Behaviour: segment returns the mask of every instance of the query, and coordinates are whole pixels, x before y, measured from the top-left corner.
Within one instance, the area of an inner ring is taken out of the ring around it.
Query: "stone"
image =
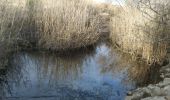
[[[133,92],[132,96],[127,98],[132,98],[129,100],[140,100],[141,98],[150,97],[151,95],[151,91],[147,88],[141,88],[140,90]]]
[[[147,88],[149,87],[144,87],[146,88],[143,88],[143,92],[145,93],[145,96],[151,96],[151,89]]]
[[[162,72],[160,76],[161,78],[165,78],[165,76]]]
[[[170,64],[168,64],[170,60],[170,55],[169,53],[169,57],[168,55],[169,59],[165,62],[163,62],[163,67],[161,67],[160,72],[160,74],[161,72],[160,77],[164,80],[158,83],[159,84],[148,85],[147,87],[139,88],[132,92],[129,92],[128,96],[127,96],[126,100],[170,100]]]
[[[127,91],[127,96],[132,96],[132,92],[130,90],[128,93]]]
[[[140,99],[143,100],[166,100],[166,98],[165,97],[157,96],[155,97],[151,97]]]
[[[152,90],[153,88],[154,90],[155,86],[151,84],[147,86],[149,87],[148,88]]]
[[[170,96],[170,85],[166,86],[164,88],[165,95]]]
[[[170,96],[166,96],[166,98],[165,96],[166,100],[170,100]]]
[[[165,79],[157,85],[160,87],[164,87],[168,85],[170,85],[170,78],[165,78]]]
[[[167,73],[169,73],[170,72],[170,68],[166,68],[165,71]]]
[[[170,78],[170,73],[168,73],[164,75],[166,78]]]
[[[169,64],[166,66],[161,67],[160,72],[162,73],[169,72],[170,70],[170,64]]]
[[[132,100],[132,97],[130,96],[128,96],[124,99],[127,100]]]
[[[142,97],[143,99],[144,93],[140,91],[139,91],[137,92],[136,92],[132,95],[131,100],[140,100]]]
[[[151,96],[159,96],[163,94],[162,89],[160,87],[154,86],[155,87],[151,90],[150,94],[151,92]]]

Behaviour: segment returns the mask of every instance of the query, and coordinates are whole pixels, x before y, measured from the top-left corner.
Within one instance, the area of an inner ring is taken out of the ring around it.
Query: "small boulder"
[[[154,87],[151,91],[151,96],[159,96],[163,94],[163,90],[159,87],[155,86]]]
[[[170,85],[169,85],[167,86],[166,86],[163,88],[165,93],[165,95],[170,96]]]
[[[161,97],[157,96],[158,97],[150,97],[142,99],[140,100],[166,100],[166,98],[165,97]]]
[[[160,87],[164,87],[168,85],[170,85],[170,78],[165,78],[165,79],[157,85]]]

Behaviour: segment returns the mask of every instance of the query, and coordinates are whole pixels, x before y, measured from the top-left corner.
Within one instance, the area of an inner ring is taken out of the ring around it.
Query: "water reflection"
[[[45,100],[75,100],[73,99],[80,100],[123,100],[126,95],[127,91],[135,88],[137,84],[141,83],[145,80],[148,73],[149,66],[148,66],[142,62],[141,63],[131,60],[131,58],[127,56],[120,54],[112,49],[109,45],[104,43],[99,45],[90,52],[78,52],[71,55],[61,55],[51,54],[43,52],[24,52],[16,53],[11,59],[10,66],[7,70],[6,74],[1,82],[1,93],[4,98],[8,100],[32,100],[36,99],[40,100],[44,99]],[[141,82],[141,75],[143,80]]]

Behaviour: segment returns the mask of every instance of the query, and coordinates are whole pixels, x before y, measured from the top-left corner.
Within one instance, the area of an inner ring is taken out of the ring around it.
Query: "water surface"
[[[11,57],[10,66],[7,70],[5,75],[3,75],[3,81],[1,81],[1,90],[0,94],[1,94],[4,100],[124,100],[125,97],[128,91],[136,88],[136,86],[147,79],[147,65],[141,62],[137,62],[131,61],[129,57],[121,54],[113,50],[113,48],[104,43],[103,43],[89,51],[74,52],[74,54],[56,55],[58,54],[43,52],[20,52],[15,54]]]

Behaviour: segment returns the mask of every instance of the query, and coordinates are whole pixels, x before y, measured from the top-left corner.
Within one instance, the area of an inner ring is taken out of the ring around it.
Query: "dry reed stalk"
[[[1,4],[0,5],[0,17],[1,15],[0,22],[1,20],[0,25],[1,26],[0,33],[1,39],[7,40],[11,43],[17,42],[20,41],[20,43],[25,43],[22,45],[26,45],[26,43],[35,44],[36,44],[41,48],[56,50],[61,49],[69,49],[83,47],[94,44],[98,40],[99,36],[98,32],[99,22],[99,16],[94,6],[93,0],[21,0],[2,0]]]
[[[154,41],[160,39],[156,36],[158,36],[162,34],[155,30],[157,29],[156,24],[145,17],[144,17],[142,12],[141,12],[137,9],[129,7],[126,7],[121,13],[117,15],[112,17],[111,28],[111,32],[112,32],[111,36],[113,41],[117,43],[122,50],[127,52],[131,54],[132,55],[138,56],[139,55],[149,63],[151,64],[157,62],[161,62],[164,58],[166,54],[166,42],[160,42]],[[152,12],[151,13],[152,15]]]
[[[99,36],[98,32],[99,22],[99,16],[93,6],[94,6],[92,0],[45,0],[41,0],[40,10],[37,14],[37,24],[39,25],[40,29],[40,38],[39,45],[45,48],[54,50],[59,49],[74,48],[85,47],[85,46],[93,44],[98,40]]]

